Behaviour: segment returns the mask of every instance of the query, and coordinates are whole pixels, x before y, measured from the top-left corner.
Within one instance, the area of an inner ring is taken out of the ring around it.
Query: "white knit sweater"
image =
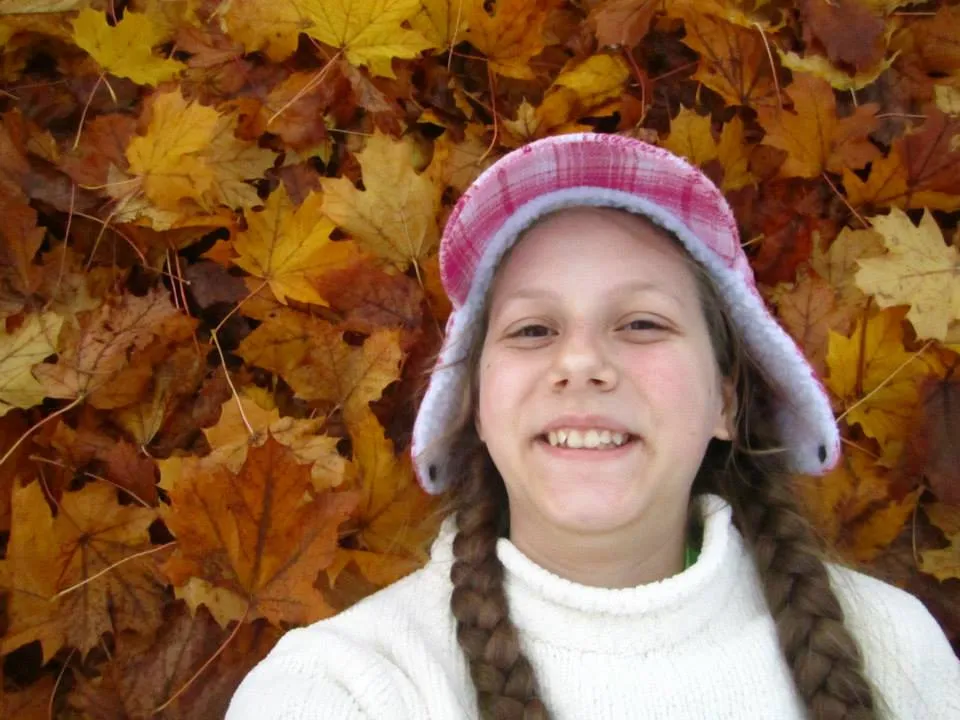
[[[555,720],[650,718],[677,720],[686,718],[799,720],[805,715],[778,644],[774,623],[765,606],[755,568],[733,523],[730,506],[718,496],[707,495],[698,500],[705,517],[704,542],[699,560],[686,571],[661,581],[624,590],[589,587],[561,578],[530,561],[507,539],[499,539],[497,551],[507,571],[506,588],[512,618],[520,630],[523,649],[535,668],[543,699]],[[248,674],[233,697],[226,720],[314,719],[333,720],[464,720],[477,718],[476,700],[449,606],[453,516],[445,519],[425,567],[329,619],[287,633],[267,657]],[[875,682],[887,707],[878,717],[915,720],[960,720],[960,664],[937,623],[917,598],[869,576],[830,565],[829,571],[850,628],[863,648],[868,678]]]

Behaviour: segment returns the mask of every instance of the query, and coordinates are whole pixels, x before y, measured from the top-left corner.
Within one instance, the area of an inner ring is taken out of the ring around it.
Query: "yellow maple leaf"
[[[736,190],[746,186],[756,184],[759,180],[750,169],[750,158],[752,146],[748,146],[745,140],[745,130],[743,122],[738,115],[723,125],[717,149],[717,156],[724,169],[724,174],[721,186],[724,191]]]
[[[419,0],[302,0],[302,5],[312,22],[306,33],[326,44],[343,49],[349,62],[355,65],[367,65],[374,74],[391,78],[395,77],[391,65],[392,58],[412,58],[433,45],[419,33],[402,27],[419,10]]]
[[[569,61],[545,93],[542,102],[535,108],[525,100],[520,107],[517,120],[504,122],[504,128],[517,138],[508,145],[515,146],[546,135],[583,130],[589,128],[574,121],[583,117],[598,117],[611,114],[619,108],[619,100],[630,72],[626,62],[618,55],[598,54],[581,61]]]
[[[681,105],[680,112],[670,121],[670,132],[666,139],[661,142],[662,146],[674,153],[683,156],[694,164],[701,166],[716,158],[718,154],[717,144],[711,133],[711,121],[709,116],[699,114],[695,111]]]
[[[212,210],[219,205],[234,207],[251,207],[259,202],[256,190],[244,180],[259,177],[273,164],[276,153],[235,137],[238,120],[236,116],[219,114],[215,109],[193,102],[187,102],[178,88],[172,91],[154,96],[147,134],[131,139],[126,151],[131,173],[139,178],[143,193],[152,204],[163,211],[178,214],[184,210],[183,201],[190,201],[204,210]]]
[[[0,417],[15,408],[28,408],[42,401],[46,391],[31,373],[31,368],[56,351],[57,339],[64,319],[53,312],[41,314],[30,314],[20,328],[10,333],[0,326]]]
[[[142,12],[154,28],[162,43],[174,39],[180,29],[185,29],[191,26],[198,29],[203,28],[203,22],[197,14],[205,0],[141,0],[132,3],[127,7]]]
[[[245,180],[261,178],[267,170],[273,166],[276,156],[275,152],[258,146],[255,142],[250,142],[236,137],[239,120],[237,116],[232,114],[218,116],[209,146],[198,156],[212,174],[212,185],[198,200],[203,209],[212,211],[217,204],[233,208],[250,208],[261,202],[254,187]]]
[[[141,187],[147,198],[157,206],[177,210],[180,198],[199,198],[213,183],[213,174],[197,156],[209,145],[217,128],[218,114],[214,109],[192,102],[187,102],[178,89],[156,96],[152,106],[152,114],[146,134],[132,139],[125,151],[131,173],[141,176]]]
[[[312,280],[328,270],[346,266],[358,257],[356,246],[351,242],[331,242],[329,236],[336,226],[321,212],[322,194],[312,192],[299,207],[295,208],[287,193],[283,183],[267,198],[263,212],[247,212],[247,230],[238,234],[233,247],[238,256],[232,261],[254,276],[266,279],[279,302],[286,304],[287,298],[320,305],[329,304],[318,293]]]
[[[838,397],[846,411],[846,418],[849,424],[859,423],[866,434],[876,439],[883,446],[905,436],[919,401],[919,384],[927,377],[943,375],[943,363],[934,355],[909,353],[904,349],[902,321],[905,313],[902,308],[893,308],[879,312],[867,320],[865,332],[862,321],[857,322],[849,338],[830,330],[826,360],[829,371],[826,386]]]
[[[878,106],[872,103],[858,106],[852,115],[842,118],[837,117],[834,94],[828,83],[809,74],[797,73],[787,92],[793,100],[795,111],[791,112],[777,108],[764,107],[758,108],[758,120],[767,133],[762,143],[786,150],[787,156],[780,169],[780,175],[787,177],[818,177],[825,171],[840,172],[845,168],[858,169],[881,156],[880,152],[869,140],[867,135],[877,127],[876,113]]]
[[[378,131],[368,139],[365,148],[356,155],[361,168],[365,191],[358,190],[348,178],[321,179],[324,195],[323,210],[334,222],[352,235],[360,245],[405,269],[411,262],[420,263],[435,249],[439,241],[437,221],[441,200],[441,190],[427,173],[421,174],[415,171],[412,145],[406,140],[394,140]]]
[[[856,274],[856,284],[864,292],[874,296],[879,306],[884,308],[897,305],[911,305],[907,317],[921,339],[932,338],[945,341],[949,324],[960,319],[960,251],[944,242],[943,236],[931,213],[926,210],[917,228],[903,211],[893,208],[888,215],[870,218],[872,225],[881,236],[888,251],[885,256],[858,260],[860,268]]]
[[[467,21],[469,9],[478,0],[419,0],[420,9],[410,20],[411,27],[418,32],[434,47],[440,49],[445,49],[457,44],[464,37],[464,33],[468,26]]]
[[[291,55],[297,48],[300,33],[312,25],[312,21],[299,0],[273,0],[269,2],[257,2],[249,0],[226,0],[216,11],[222,31],[236,41],[242,44],[248,53],[262,51],[272,62],[281,62]]]
[[[542,0],[498,0],[492,16],[487,13],[483,3],[476,2],[469,5],[467,22],[469,27],[465,38],[487,56],[490,69],[501,75],[518,79],[534,79],[535,75],[530,66],[530,60],[544,49],[543,33],[548,14],[549,3]]]
[[[723,190],[734,190],[757,182],[757,177],[749,170],[749,160],[750,154],[745,142],[743,121],[737,116],[723,126],[719,142],[713,139],[710,118],[685,107],[681,106],[679,113],[671,122],[669,136],[659,144],[675,153],[685,157],[698,166],[702,166],[715,159],[720,162],[724,170],[724,176],[721,186]]]
[[[84,8],[73,21],[74,42],[92,56],[103,69],[115,75],[129,78],[139,84],[155,85],[171,78],[185,68],[182,63],[155,55],[152,48],[166,39],[147,15],[130,11],[125,12],[121,20],[114,26],[108,25],[105,12]]]

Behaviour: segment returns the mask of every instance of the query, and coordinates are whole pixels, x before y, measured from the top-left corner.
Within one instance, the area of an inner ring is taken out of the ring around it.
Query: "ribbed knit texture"
[[[697,500],[704,519],[703,547],[695,565],[675,576],[635,588],[609,589],[584,586],[557,576],[529,560],[507,539],[499,539],[497,551],[505,567],[507,598],[526,653],[534,666],[543,697],[555,720],[683,719],[687,718],[800,720],[806,716],[779,648],[773,621],[766,608],[757,575],[725,500],[708,494]],[[476,701],[465,658],[456,641],[455,621],[449,609],[454,518],[448,517],[432,547],[430,562],[422,569],[367,598],[334,617],[287,633],[237,689],[226,720],[312,719],[457,720],[477,718]],[[938,624],[918,600],[900,589],[860,573],[830,565],[830,574],[851,629],[863,649],[868,677],[880,688],[881,718],[920,720],[960,720],[960,664]]]

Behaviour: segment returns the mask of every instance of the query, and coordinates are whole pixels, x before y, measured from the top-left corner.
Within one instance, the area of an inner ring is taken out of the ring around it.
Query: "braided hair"
[[[795,479],[786,466],[786,456],[768,420],[775,391],[761,365],[751,357],[709,273],[674,239],[693,271],[716,359],[722,373],[735,381],[737,400],[734,440],[728,442],[712,439],[692,487],[692,497],[711,492],[724,498],[731,506],[734,524],[742,534],[756,566],[766,601],[776,626],[782,654],[811,720],[874,720],[881,717],[879,693],[867,677],[859,644],[845,625],[842,607],[830,583],[825,562],[843,563],[802,512]],[[480,329],[462,361],[468,364],[468,381],[460,401],[458,420],[446,431],[451,443],[451,467],[463,468],[459,477],[454,478],[443,509],[456,514],[456,533],[453,544],[451,611],[456,620],[458,642],[467,659],[481,717],[485,720],[549,720],[549,710],[540,696],[534,669],[522,650],[517,628],[511,620],[504,584],[504,568],[496,553],[497,539],[509,536],[508,501],[505,484],[472,422],[478,398],[478,366],[489,315],[489,297],[480,317]],[[696,522],[690,502],[690,520]]]

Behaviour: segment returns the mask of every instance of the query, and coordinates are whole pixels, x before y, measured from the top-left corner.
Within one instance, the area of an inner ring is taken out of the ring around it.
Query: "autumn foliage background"
[[[330,616],[422,564],[439,524],[438,505],[418,489],[407,453],[418,395],[449,311],[437,273],[437,244],[446,214],[473,178],[500,155],[537,137],[589,128],[630,135],[663,145],[701,165],[722,188],[739,217],[742,236],[766,298],[825,379],[844,435],[844,461],[825,479],[806,478],[804,502],[817,526],[848,561],[919,596],[960,649],[960,8],[954,3],[887,0],[535,0],[0,0],[0,588],[3,718],[219,717],[240,680],[288,628]]]

